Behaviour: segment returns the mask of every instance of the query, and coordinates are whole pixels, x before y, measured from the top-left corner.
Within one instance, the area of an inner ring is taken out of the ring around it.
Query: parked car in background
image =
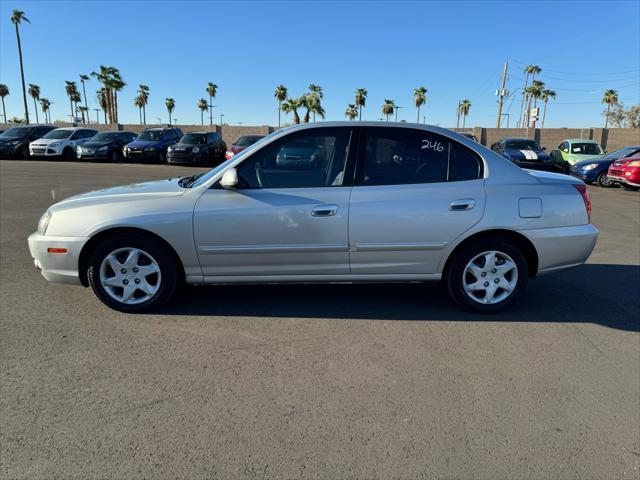
[[[581,161],[602,158],[606,153],[602,148],[599,143],[593,140],[579,139],[566,139],[558,147],[551,152],[551,159],[556,168],[568,173],[573,165]]]
[[[19,159],[25,159],[29,158],[29,143],[40,138],[56,128],[56,127],[48,125],[26,125],[9,128],[0,135],[0,158]]]
[[[108,131],[104,132],[100,132],[84,144],[80,145],[76,148],[76,155],[79,160],[107,160],[113,162],[120,161],[123,157],[123,147],[136,139],[137,135],[133,132],[121,131]]]
[[[264,137],[264,135],[246,135],[238,138],[231,147],[225,154],[225,158],[228,159],[232,157],[243,150],[252,145]]]
[[[636,156],[640,153],[640,146],[627,146],[610,153],[603,157],[597,159],[585,160],[576,163],[571,167],[570,174],[588,183],[594,183],[601,187],[607,187],[615,185],[608,177],[608,170],[615,160]]]
[[[165,128],[149,128],[142,131],[135,140],[126,145],[123,150],[125,158],[134,161],[138,160],[145,161],[150,161],[158,163],[166,163],[167,150],[169,146],[176,144],[183,135],[183,133],[178,127],[167,127]]]
[[[633,156],[635,157],[621,159],[616,161],[609,167],[608,176],[611,181],[622,186],[624,189],[637,191],[640,187],[640,156]]]
[[[444,128],[414,124],[342,121],[309,123],[276,131],[208,172],[185,177],[100,190],[79,195],[50,206],[27,241],[36,266],[49,281],[91,286],[98,298],[109,307],[128,313],[158,308],[173,296],[179,283],[196,284],[326,282],[442,281],[455,301],[470,309],[489,313],[509,306],[523,293],[530,277],[583,264],[596,244],[598,232],[590,223],[591,204],[585,183],[568,175],[520,169],[499,155]]]
[[[216,165],[223,161],[227,148],[219,133],[215,132],[189,132],[182,137],[179,142],[169,147],[167,153],[167,162],[173,164],[209,164]]]
[[[31,157],[59,158],[65,161],[73,161],[76,157],[76,147],[87,142],[99,132],[94,129],[79,127],[72,128],[58,128],[49,132],[41,138],[30,143],[29,148]]]
[[[492,150],[501,155],[513,163],[522,168],[541,170],[550,170],[554,169],[552,164],[550,155],[533,140],[526,138],[504,138],[492,146]]]

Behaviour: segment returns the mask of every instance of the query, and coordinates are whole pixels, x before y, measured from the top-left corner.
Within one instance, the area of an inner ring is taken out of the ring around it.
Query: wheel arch
[[[132,227],[113,227],[96,233],[85,243],[80,253],[78,265],[78,272],[80,280],[83,286],[88,287],[89,283],[87,276],[88,263],[90,255],[100,243],[111,236],[121,234],[140,234],[152,238],[162,244],[173,257],[177,265],[180,279],[184,279],[185,275],[184,267],[180,258],[173,246],[160,236],[148,230],[142,228]]]
[[[529,277],[533,278],[537,274],[539,262],[538,253],[533,243],[524,235],[513,230],[501,229],[492,229],[474,233],[460,242],[456,246],[449,254],[445,263],[442,273],[443,278],[446,278],[450,264],[457,253],[468,245],[481,238],[494,237],[503,238],[512,242],[522,251],[527,261]]]

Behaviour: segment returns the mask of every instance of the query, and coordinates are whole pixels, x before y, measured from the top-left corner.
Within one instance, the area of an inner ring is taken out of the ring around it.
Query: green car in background
[[[599,143],[593,140],[583,139],[566,139],[558,147],[551,152],[551,159],[553,164],[563,172],[567,173],[571,167],[576,163],[585,160],[594,159],[603,157],[606,153],[602,148]]]

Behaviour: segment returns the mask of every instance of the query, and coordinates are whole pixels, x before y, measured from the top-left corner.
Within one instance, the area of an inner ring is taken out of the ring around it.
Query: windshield
[[[160,130],[146,130],[141,133],[137,138],[137,140],[150,141],[157,141],[161,140],[162,136],[162,131]]]
[[[605,158],[614,160],[616,159],[628,157],[640,151],[640,147],[636,146],[632,147],[625,147],[612,152],[608,154]]]
[[[535,141],[527,140],[510,140],[506,142],[505,148],[509,149],[524,150],[540,150],[540,148]]]
[[[13,127],[0,134],[0,137],[5,138],[17,138],[25,136],[29,133],[31,127]]]
[[[235,144],[237,146],[245,146],[243,147],[249,146],[253,144],[263,137],[261,136],[243,136],[238,139]]]
[[[197,145],[206,143],[206,135],[204,134],[187,134],[181,139],[180,143],[185,144],[193,144]]]
[[[603,152],[599,144],[593,143],[573,143],[571,146],[571,154],[590,155],[599,155],[603,153]]]
[[[70,137],[74,132],[73,130],[69,130],[57,129],[51,131],[41,138],[46,139],[66,139]]]
[[[273,137],[282,132],[281,131],[276,131],[262,138],[258,141],[240,152],[221,164],[209,171],[199,177],[191,186],[197,187],[205,183],[214,176],[226,168],[231,164],[234,163],[248,155]]]
[[[94,142],[108,142],[116,140],[118,138],[120,134],[116,132],[104,132],[98,134],[93,137],[91,141]]]

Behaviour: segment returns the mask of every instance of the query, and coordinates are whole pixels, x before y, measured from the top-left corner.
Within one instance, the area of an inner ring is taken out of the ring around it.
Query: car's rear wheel
[[[458,304],[466,308],[480,312],[493,312],[501,310],[511,305],[526,288],[528,277],[528,268],[526,258],[519,248],[507,240],[496,237],[481,239],[472,243],[455,253],[447,272],[446,282],[449,293]]]
[[[601,187],[606,188],[611,187],[613,182],[609,179],[607,175],[607,171],[605,170],[598,175],[596,179],[596,184]]]
[[[160,307],[172,297],[176,289],[178,277],[178,268],[173,257],[159,241],[141,234],[123,234],[111,237],[100,243],[89,259],[87,275],[93,291],[104,304],[116,310],[129,313],[143,312]]]

